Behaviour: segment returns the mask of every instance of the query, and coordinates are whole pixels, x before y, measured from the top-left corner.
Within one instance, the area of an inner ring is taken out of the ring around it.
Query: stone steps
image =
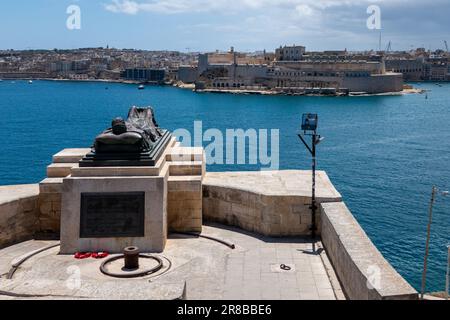
[[[53,156],[53,163],[78,163],[85,155],[91,151],[91,149],[89,148],[79,148],[75,149],[65,149],[58,153]]]
[[[204,172],[204,170],[203,161],[173,161],[171,162],[170,163],[170,176],[203,176]]]
[[[71,172],[72,168],[77,166],[77,163],[53,163],[47,167],[47,177],[50,178],[64,178],[71,174]]]
[[[167,157],[166,156],[167,161],[175,162],[190,161],[203,161],[204,159],[204,153],[202,148],[192,147],[194,148],[180,147],[174,147],[168,152]]]

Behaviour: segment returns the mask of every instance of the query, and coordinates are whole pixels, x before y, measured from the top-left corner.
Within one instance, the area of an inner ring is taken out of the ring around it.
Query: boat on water
[[[33,84],[33,81],[31,80],[30,79],[28,83],[30,84]]]
[[[138,90],[144,90],[145,88],[145,87],[142,83],[140,86],[139,84]]]

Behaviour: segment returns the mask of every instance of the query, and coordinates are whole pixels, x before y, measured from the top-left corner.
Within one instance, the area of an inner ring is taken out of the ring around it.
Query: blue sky
[[[38,0],[2,0],[0,14],[0,49],[72,48],[108,45],[119,48],[164,49],[186,51],[199,51],[224,50],[232,46],[241,51],[272,50],[282,44],[303,44],[310,50],[345,49],[353,50],[378,49],[380,30],[369,30],[366,25],[368,5],[377,4],[381,10],[383,48],[391,41],[393,50],[406,50],[413,47],[444,48],[444,39],[450,43],[450,1],[446,0],[251,0]],[[66,29],[67,7],[74,4],[81,8],[81,30]]]

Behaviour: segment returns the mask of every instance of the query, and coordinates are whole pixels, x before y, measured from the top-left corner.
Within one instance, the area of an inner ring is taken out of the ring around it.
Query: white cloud
[[[233,3],[229,0],[132,0],[110,0],[112,1],[104,6],[107,10],[118,13],[119,12],[127,14],[135,14],[141,11],[168,14],[216,11],[229,12],[235,12],[251,10],[269,10],[273,9],[288,10],[296,10],[301,9],[308,12],[333,8],[357,6],[375,4],[380,4],[388,6],[393,6],[403,4],[413,5],[416,3],[423,3],[423,0],[241,0]],[[438,3],[442,0],[434,0]]]
[[[432,22],[433,27],[439,26],[440,30],[448,30],[448,19],[445,14],[450,8],[450,2],[446,0],[425,1],[421,0],[240,0],[236,1],[228,0],[109,0],[104,9],[112,12],[133,15],[140,13],[149,13],[163,15],[182,15],[196,14],[194,20],[190,19],[177,27],[183,33],[197,34],[200,28],[204,37],[209,37],[216,42],[246,46],[255,43],[288,43],[293,42],[316,43],[318,38],[327,46],[347,46],[364,47],[378,45],[379,33],[368,30],[366,24],[368,6],[375,4],[380,5],[382,12],[383,37],[405,47],[406,30],[415,30],[417,38],[429,37],[430,27],[426,24]]]
[[[113,0],[112,3],[105,5],[106,10],[117,13],[133,14],[137,14],[141,9],[139,4],[137,2],[133,1],[125,0],[121,1],[117,0]]]
[[[315,10],[311,7],[310,6],[305,4],[301,4],[296,6],[295,9],[300,16],[309,16],[313,15]]]

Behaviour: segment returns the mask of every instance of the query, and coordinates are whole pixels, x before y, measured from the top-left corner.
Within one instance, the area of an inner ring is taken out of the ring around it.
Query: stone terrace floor
[[[167,273],[134,280],[110,279],[99,272],[101,261],[92,259],[76,260],[71,256],[58,256],[58,248],[41,253],[24,263],[16,273],[13,280],[7,280],[5,276],[14,260],[26,254],[56,242],[42,241],[30,241],[0,250],[0,299],[21,299],[25,298],[48,299],[170,299],[177,298],[184,287],[186,299],[240,300],[327,300],[344,299],[342,291],[325,253],[321,248],[321,243],[317,242],[313,252],[313,244],[309,239],[293,238],[267,238],[248,233],[238,229],[216,225],[204,226],[203,234],[220,238],[236,245],[235,251],[219,243],[205,239],[174,235],[169,238],[165,252],[161,255],[171,260],[173,266]],[[82,286],[78,288],[68,285],[68,270],[73,266],[79,267]],[[281,264],[291,267],[289,271],[281,270]],[[11,292],[15,295],[2,295],[2,291]]]

